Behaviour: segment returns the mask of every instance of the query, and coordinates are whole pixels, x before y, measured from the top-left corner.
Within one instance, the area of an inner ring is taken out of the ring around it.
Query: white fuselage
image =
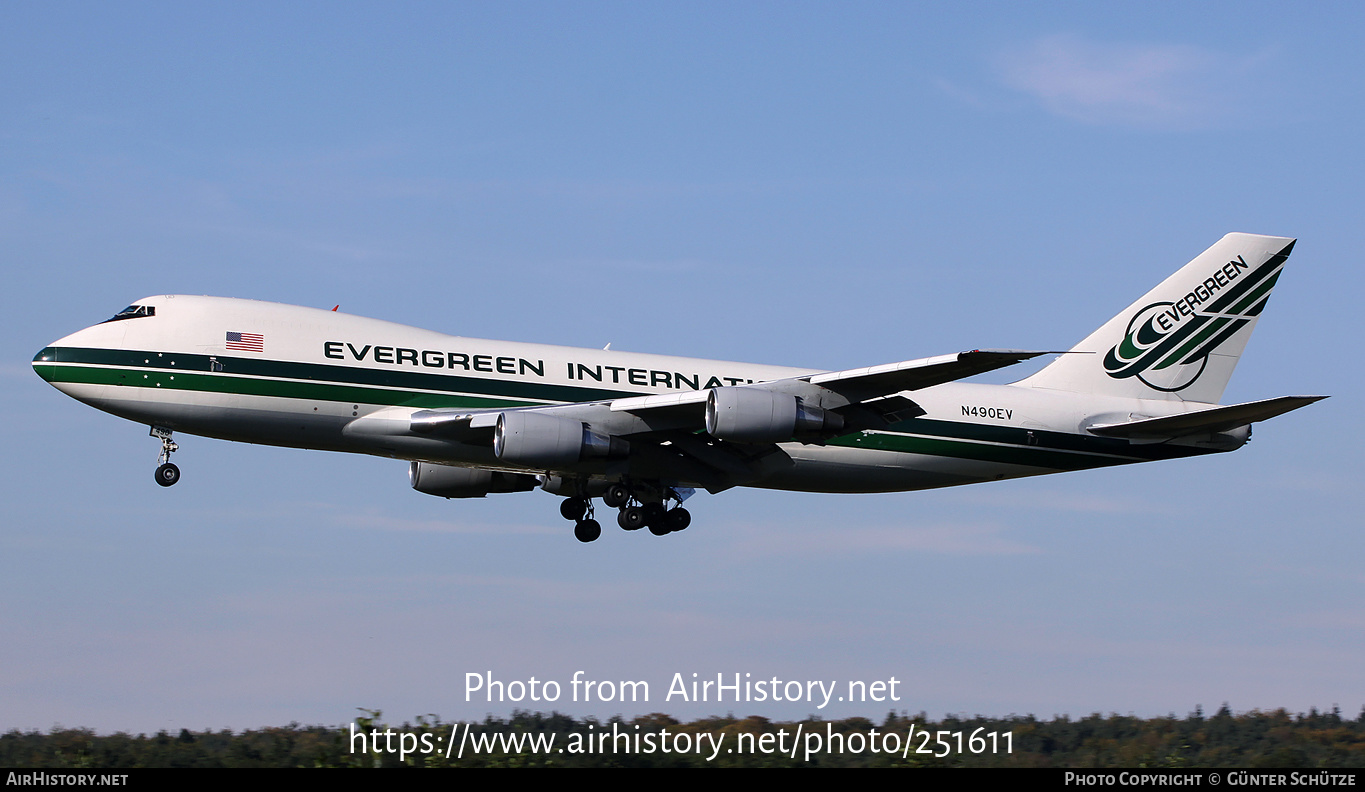
[[[405,424],[414,411],[436,409],[484,409],[606,401],[622,397],[699,390],[808,375],[812,370],[601,350],[463,338],[335,312],[248,300],[164,295],[140,301],[155,314],[96,324],[53,343],[34,359],[38,373],[69,396],[123,418],[184,433],[264,444],[365,453],[437,463],[527,471],[503,464],[486,444],[471,444],[407,433]],[[860,431],[819,444],[785,443],[780,447],[793,462],[749,484],[762,487],[829,492],[899,491],[952,485],[1227,450],[1189,443],[1148,445],[1090,435],[1084,430],[1092,424],[1174,414],[1189,409],[1182,401],[1119,398],[1011,385],[951,383],[907,393],[925,414],[880,430]]]

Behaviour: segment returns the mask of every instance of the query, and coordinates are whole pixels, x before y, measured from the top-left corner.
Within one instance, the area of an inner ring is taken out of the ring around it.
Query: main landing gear
[[[591,499],[583,497],[569,497],[562,502],[560,508],[561,515],[566,519],[575,521],[574,535],[581,542],[591,542],[599,538],[602,532],[600,523],[593,518],[593,508]]]
[[[159,458],[159,465],[155,472],[155,479],[160,486],[167,487],[174,485],[179,481],[181,475],[178,466],[170,462],[170,455],[179,448],[172,438],[172,430],[156,426],[151,426],[150,436],[159,438],[163,444]]]
[[[632,531],[647,527],[652,535],[660,536],[684,530],[691,524],[691,514],[680,505],[688,492],[681,496],[671,488],[640,486],[639,491],[624,483],[614,483],[607,488],[601,497],[605,506],[619,509],[617,523],[623,530]],[[581,496],[568,497],[561,503],[560,512],[565,519],[575,521],[575,537],[583,543],[594,541],[601,536],[601,524],[595,520],[592,499]],[[672,499],[679,504],[670,509],[666,504]]]

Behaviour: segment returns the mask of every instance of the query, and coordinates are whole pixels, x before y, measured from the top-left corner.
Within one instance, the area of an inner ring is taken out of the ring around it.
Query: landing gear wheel
[[[150,436],[157,438],[161,441],[162,447],[158,460],[160,465],[155,472],[155,479],[160,486],[167,487],[174,485],[180,478],[180,472],[178,467],[170,462],[171,454],[179,448],[172,439],[173,433],[171,429],[153,425],[150,429]]]
[[[648,525],[662,524],[666,512],[663,504],[656,502],[643,504],[643,510],[645,521]]]
[[[633,531],[645,526],[646,521],[644,511],[641,507],[628,507],[620,511],[618,518],[618,523],[621,528],[628,531]]]
[[[178,482],[181,474],[179,468],[174,464],[168,462],[159,466],[155,472],[155,477],[158,484],[164,487],[172,486]]]
[[[609,486],[602,496],[604,504],[610,508],[619,508],[626,505],[631,497],[629,491],[623,484],[617,483]]]
[[[671,532],[671,529],[666,525],[664,521],[657,521],[649,524],[649,529],[650,533],[656,536],[664,536]]]
[[[575,537],[579,542],[588,543],[594,541],[600,537],[602,530],[598,521],[591,519],[578,521],[575,527],[574,532]]]
[[[670,532],[673,532],[685,530],[690,524],[691,519],[690,514],[687,510],[681,507],[677,507],[667,512],[664,521]]]
[[[577,521],[581,520],[588,511],[589,504],[586,499],[575,497],[570,497],[561,502],[560,511],[563,518],[567,520]]]

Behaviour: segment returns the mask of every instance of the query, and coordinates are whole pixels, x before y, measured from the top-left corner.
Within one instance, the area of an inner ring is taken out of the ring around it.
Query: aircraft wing
[[[837,409],[851,405],[882,400],[904,391],[918,390],[1001,368],[1048,353],[1037,351],[1007,350],[974,350],[965,352],[881,365],[729,387],[790,393],[827,409]],[[617,399],[611,402],[611,410],[642,414],[652,410],[677,410],[694,404],[699,409],[708,399],[710,391],[702,390]]]
[[[1115,424],[1105,424],[1088,427],[1090,432],[1101,436],[1127,438],[1174,438],[1192,435],[1214,434],[1272,418],[1328,397],[1325,396],[1286,396],[1272,399],[1234,405],[1216,407],[1177,415],[1138,420]]]
[[[472,444],[492,445],[500,459],[529,467],[574,469],[581,463],[599,467],[628,454],[631,466],[651,469],[653,478],[680,478],[700,484],[713,492],[749,481],[792,462],[779,446],[786,442],[822,443],[832,437],[921,415],[924,410],[901,394],[997,369],[1047,353],[1015,350],[976,350],[873,367],[805,375],[759,383],[592,402],[483,410],[424,409],[406,415],[406,426],[387,425],[408,433]]]
[[[1008,366],[1048,353],[1039,351],[1007,350],[972,350],[964,352],[871,367],[819,374],[806,378],[810,383],[843,394],[860,401],[893,394],[902,391],[916,390],[961,379]]]
[[[649,434],[630,439],[634,448],[650,441],[712,472],[711,476],[694,475],[694,480],[713,492],[751,480],[791,462],[780,444],[791,441],[816,443],[865,428],[878,428],[925,413],[914,401],[901,394],[996,369],[1047,353],[1011,350],[974,350],[966,352],[869,367],[715,389],[616,399],[608,407],[614,415],[626,414],[650,429]]]

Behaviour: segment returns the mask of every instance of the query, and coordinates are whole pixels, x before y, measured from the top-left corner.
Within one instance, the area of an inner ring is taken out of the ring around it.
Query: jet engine
[[[494,453],[499,459],[512,464],[535,468],[551,469],[594,458],[619,458],[629,455],[629,445],[626,441],[591,429],[583,422],[534,411],[509,411],[499,414],[494,435]]]
[[[447,498],[466,498],[483,497],[490,493],[530,491],[540,484],[535,476],[414,461],[410,465],[409,475],[412,488],[420,492]]]
[[[796,396],[752,388],[714,388],[707,396],[705,422],[707,433],[720,440],[750,443],[784,442],[803,439],[816,439],[836,433],[845,425],[842,416],[816,407],[807,406]]]

